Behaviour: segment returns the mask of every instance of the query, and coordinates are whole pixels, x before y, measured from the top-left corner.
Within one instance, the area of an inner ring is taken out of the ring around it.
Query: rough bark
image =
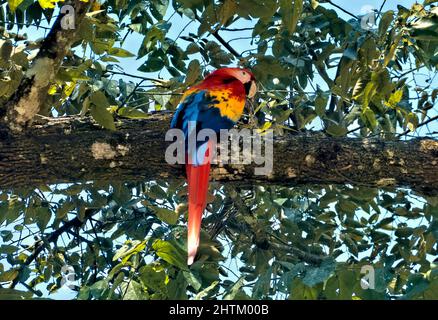
[[[61,24],[64,14],[59,14],[49,33],[42,43],[38,53],[32,63],[32,65],[27,71],[15,93],[6,104],[4,108],[0,110],[0,116],[2,120],[12,131],[19,132],[31,122],[34,117],[43,107],[47,99],[48,90],[54,79],[58,71],[63,60],[69,52],[72,45],[76,38],[76,34],[83,19],[93,2],[93,0],[86,2],[79,0],[72,0],[65,3],[73,6],[75,18],[75,29],[63,29]]]
[[[89,119],[72,117],[53,119],[45,123],[36,123],[21,134],[12,134],[6,129],[0,129],[0,185],[4,188],[35,186],[54,183],[99,180],[121,180],[125,181],[184,178],[184,169],[182,165],[170,165],[165,162],[165,152],[169,143],[164,140],[165,134],[169,127],[171,114],[153,114],[146,120],[118,120],[116,132],[104,130]],[[269,176],[254,175],[254,169],[261,166],[253,163],[248,165],[216,165],[212,167],[211,174],[213,180],[228,181],[244,185],[255,184],[286,184],[291,186],[306,184],[343,184],[364,185],[373,187],[396,186],[406,186],[429,195],[438,193],[438,141],[430,139],[418,139],[406,141],[384,141],[380,140],[324,137],[320,135],[289,135],[274,138],[273,171]]]

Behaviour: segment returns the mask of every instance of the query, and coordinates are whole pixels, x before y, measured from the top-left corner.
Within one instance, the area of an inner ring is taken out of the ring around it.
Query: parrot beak
[[[244,84],[245,89],[247,97],[249,98],[253,98],[255,95],[257,91],[257,88],[255,80],[252,80]]]
[[[256,83],[253,79],[250,83],[250,87],[248,95],[248,98],[253,98],[255,95],[257,91],[257,88]]]

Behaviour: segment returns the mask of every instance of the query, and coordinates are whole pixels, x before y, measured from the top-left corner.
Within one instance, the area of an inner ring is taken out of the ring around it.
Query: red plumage
[[[198,248],[199,244],[202,216],[207,204],[207,197],[209,180],[210,166],[211,162],[209,158],[210,148],[211,144],[209,142],[209,146],[207,149],[205,157],[205,164],[195,166],[191,164],[186,164],[186,170],[188,185],[188,209],[189,213],[188,226],[188,265],[192,264]]]
[[[246,96],[251,97],[255,94],[256,89],[254,76],[247,69],[233,68],[223,68],[213,72],[200,83],[188,89],[183,98],[172,120],[171,127],[183,129],[186,139],[190,136],[189,122],[195,122],[197,130],[202,129],[211,129],[218,133],[221,129],[231,129],[242,114]],[[188,152],[186,156],[187,161],[186,170],[188,185],[188,265],[193,263],[199,243],[202,216],[207,204],[207,197],[211,157],[216,146],[209,141],[207,146],[203,144],[197,146],[196,150]],[[206,149],[201,161],[190,162],[195,153],[201,152]]]

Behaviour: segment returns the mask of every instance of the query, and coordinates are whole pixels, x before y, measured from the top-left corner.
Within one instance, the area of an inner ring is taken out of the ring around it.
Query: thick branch
[[[20,131],[31,122],[34,117],[44,106],[50,85],[54,79],[63,60],[70,50],[71,46],[76,40],[76,34],[80,24],[93,1],[84,2],[80,0],[74,0],[69,3],[73,6],[75,18],[75,29],[62,28],[62,22],[65,15],[60,13],[46,38],[42,42],[41,47],[30,68],[26,73],[21,82],[18,88],[7,103],[4,109],[0,110],[0,116],[5,123],[14,131]]]
[[[169,142],[164,141],[172,115],[168,113],[151,115],[147,120],[118,120],[117,131],[113,132],[102,129],[90,120],[71,117],[54,119],[44,124],[35,124],[23,133],[11,135],[7,129],[0,130],[0,185],[4,188],[41,185],[63,182],[90,181],[95,180],[120,181],[184,178],[184,170],[182,165],[168,165],[165,160],[165,152]],[[246,165],[212,165],[211,175],[213,180],[230,181],[243,185],[258,184],[283,184],[291,185],[314,184],[343,184],[364,185],[372,187],[395,186],[403,186],[410,187],[425,194],[438,194],[438,141],[430,139],[415,139],[407,141],[385,141],[368,139],[336,138],[326,137],[319,135],[291,135],[275,138],[273,153],[273,172],[267,176],[254,174],[254,169],[263,166],[254,163]]]

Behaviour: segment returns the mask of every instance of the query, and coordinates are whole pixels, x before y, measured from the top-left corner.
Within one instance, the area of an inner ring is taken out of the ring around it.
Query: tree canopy
[[[0,299],[60,298],[95,299],[438,299],[438,154],[437,127],[438,6],[434,0],[386,9],[386,1],[371,13],[359,14],[343,9],[341,1],[291,0],[107,0],[9,0],[0,2],[0,205]],[[243,176],[239,183],[220,180],[212,183],[197,258],[191,268],[186,265],[187,190],[182,168],[167,169],[168,164],[158,162],[160,155],[146,152],[164,146],[163,129],[185,90],[214,69],[229,66],[250,67],[259,83],[259,92],[238,126],[257,129],[262,133],[272,129],[279,141],[292,143],[280,156],[319,165],[319,171],[332,174],[309,179],[309,171],[296,162],[303,178],[298,183],[288,184],[297,177],[288,172],[273,182],[259,181]],[[105,140],[110,147],[92,161],[84,157],[84,150]],[[357,156],[365,152],[367,162],[347,162],[350,150]],[[315,141],[322,156],[307,157]],[[125,137],[137,148],[129,149],[117,141]],[[309,144],[305,154],[300,144]]]

